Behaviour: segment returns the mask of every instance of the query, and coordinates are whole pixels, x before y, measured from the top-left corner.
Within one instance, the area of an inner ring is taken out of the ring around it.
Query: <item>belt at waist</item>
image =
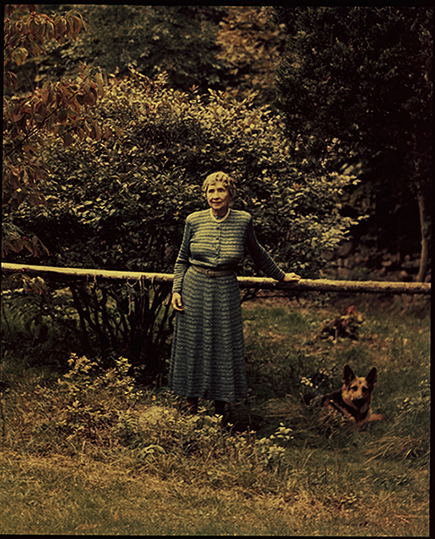
[[[192,265],[192,268],[199,273],[207,275],[209,277],[216,277],[227,276],[232,274],[235,273],[235,270],[217,270],[204,268],[196,265]]]

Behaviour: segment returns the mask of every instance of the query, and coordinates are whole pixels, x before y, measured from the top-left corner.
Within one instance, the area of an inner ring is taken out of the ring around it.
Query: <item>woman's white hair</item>
[[[203,184],[202,189],[204,193],[206,193],[210,185],[214,185],[217,182],[222,182],[223,186],[227,188],[232,198],[234,197],[235,191],[235,181],[229,175],[222,171],[218,171],[211,174],[207,176]]]

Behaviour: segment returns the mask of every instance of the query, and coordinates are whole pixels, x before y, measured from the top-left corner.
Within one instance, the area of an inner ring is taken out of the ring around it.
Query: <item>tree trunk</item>
[[[425,279],[427,272],[429,253],[428,225],[426,217],[426,213],[425,202],[423,194],[420,192],[417,198],[418,202],[420,222],[421,238],[421,251],[419,271],[416,279],[418,283],[419,282],[423,283]]]

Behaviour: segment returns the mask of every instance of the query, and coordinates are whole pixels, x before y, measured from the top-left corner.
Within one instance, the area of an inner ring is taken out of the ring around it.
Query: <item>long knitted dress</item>
[[[186,220],[183,238],[174,269],[173,292],[181,292],[184,311],[176,313],[169,377],[169,383],[175,394],[187,397],[197,397],[230,402],[246,397],[247,388],[245,366],[243,328],[239,289],[235,269],[247,250],[256,265],[269,276],[281,281],[285,275],[259,243],[255,235],[251,215],[247,212],[230,209],[226,217],[218,220],[209,209],[192,213]],[[212,270],[232,270],[233,272],[224,276],[210,277],[195,270],[193,265]]]

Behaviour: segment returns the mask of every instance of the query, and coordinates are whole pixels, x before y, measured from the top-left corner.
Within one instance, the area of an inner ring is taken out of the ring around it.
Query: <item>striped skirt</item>
[[[230,402],[245,397],[247,390],[245,364],[243,330],[239,286],[235,274],[218,277],[209,277],[189,268],[184,276],[182,294],[184,312],[176,313],[169,377],[169,383],[175,394],[187,397],[197,397]]]

